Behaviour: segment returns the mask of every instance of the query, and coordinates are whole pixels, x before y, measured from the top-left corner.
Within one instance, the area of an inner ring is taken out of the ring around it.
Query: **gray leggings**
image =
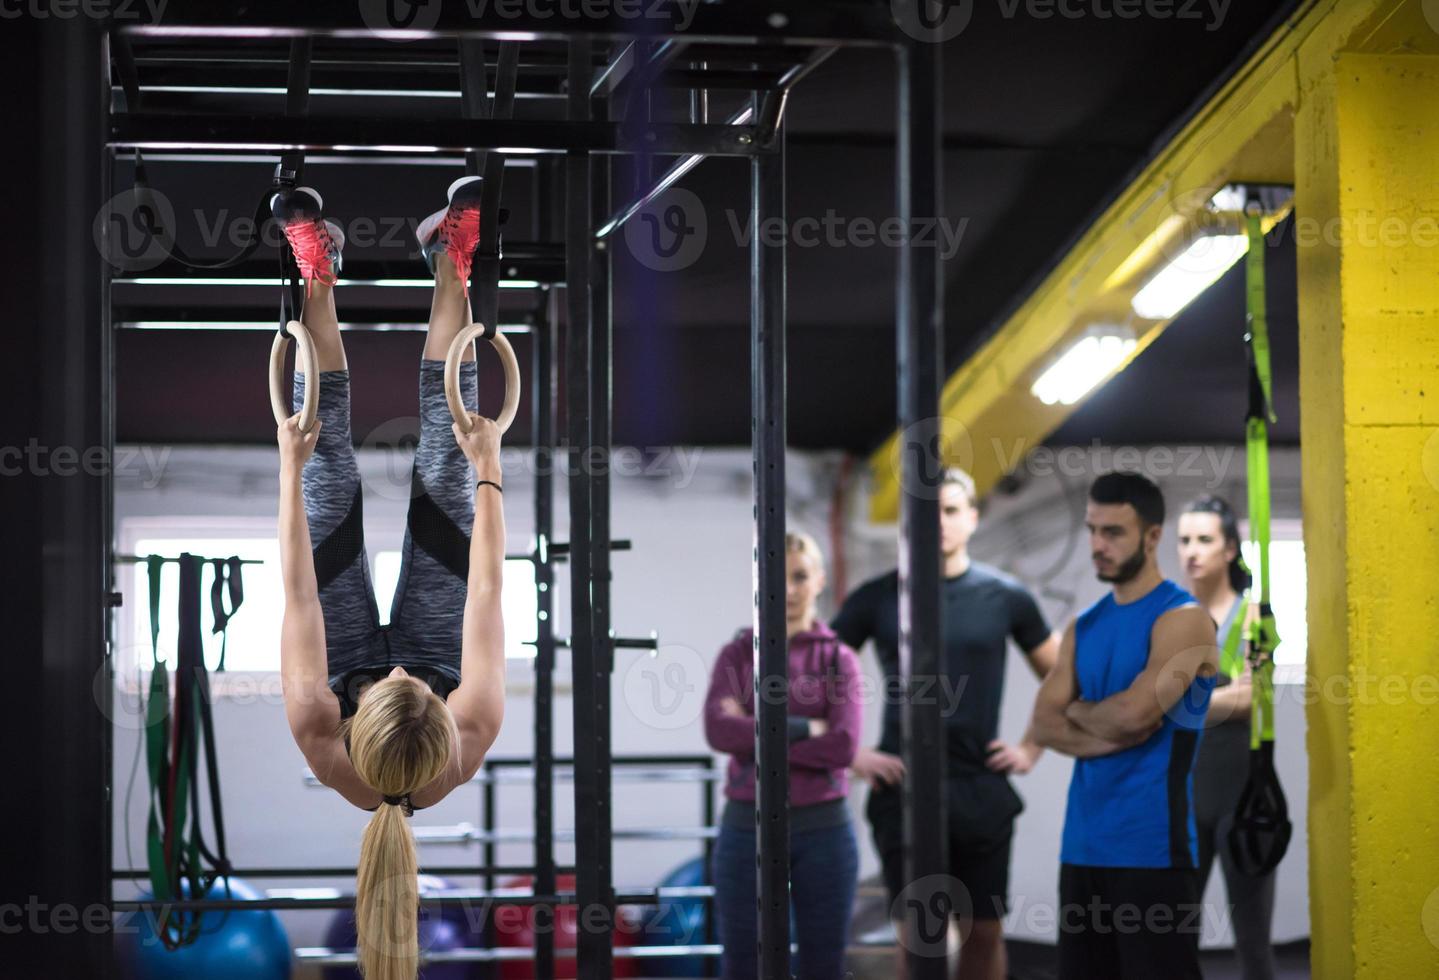
[[[1221,866],[1235,939],[1234,949],[1242,980],[1273,980],[1276,968],[1271,943],[1271,926],[1275,896],[1275,873],[1255,878],[1243,873],[1235,866],[1228,845],[1228,835],[1248,771],[1249,726],[1247,721],[1217,726],[1206,731],[1200,746],[1200,756],[1194,773],[1194,805],[1199,851],[1198,888],[1202,895],[1217,855]]]
[[[443,391],[443,360],[421,360],[419,382],[421,429],[411,476],[411,495],[399,577],[388,626],[381,627],[363,536],[361,481],[351,437],[349,371],[324,371],[319,376],[318,417],[323,424],[315,448],[301,475],[324,623],[328,666],[332,687],[356,668],[429,667],[459,681],[462,625],[468,569],[469,533],[475,519],[471,469],[451,431],[452,418]],[[460,384],[466,405],[476,405],[477,378],[475,361],[461,363]],[[292,392],[297,412],[306,389],[303,373],[296,372]]]

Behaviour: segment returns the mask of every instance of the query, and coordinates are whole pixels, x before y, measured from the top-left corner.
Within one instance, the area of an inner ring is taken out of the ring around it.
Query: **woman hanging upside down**
[[[469,434],[453,424],[444,392],[444,358],[453,339],[471,320],[466,282],[479,228],[478,177],[452,184],[448,207],[430,216],[417,230],[422,250],[435,276],[434,297],[419,379],[421,425],[401,567],[388,626],[380,626],[362,533],[361,482],[351,441],[349,376],[332,294],[344,241],[339,227],[322,219],[320,195],[307,187],[281,192],[272,201],[273,216],[284,229],[307,287],[302,322],[314,338],[319,388],[317,420],[308,433],[300,432],[298,414],[280,425],[280,542],[286,600],[281,637],[282,676],[287,715],[293,736],[317,778],[356,806],[375,812],[363,835],[358,863],[355,907],[361,969],[368,980],[413,980],[417,970],[417,856],[405,817],[437,802],[473,777],[500,730],[504,703],[504,646],[500,585],[505,541],[497,426],[474,414]],[[465,404],[476,403],[476,367],[471,347],[459,368]],[[293,405],[303,402],[305,376],[295,372]]]

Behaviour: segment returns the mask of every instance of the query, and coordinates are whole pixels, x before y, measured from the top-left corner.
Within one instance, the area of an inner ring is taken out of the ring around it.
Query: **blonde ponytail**
[[[456,751],[457,734],[453,718],[444,702],[423,684],[411,678],[396,678],[377,683],[365,693],[349,726],[350,757],[359,777],[385,797],[404,797],[430,784],[446,769]],[[415,980],[418,970],[418,856],[404,807],[383,801],[363,833],[357,869],[355,912],[359,968],[365,980]]]
[[[414,980],[418,971],[418,915],[417,852],[404,813],[399,806],[382,803],[364,831],[358,864],[355,913],[358,941],[359,970],[366,980]]]

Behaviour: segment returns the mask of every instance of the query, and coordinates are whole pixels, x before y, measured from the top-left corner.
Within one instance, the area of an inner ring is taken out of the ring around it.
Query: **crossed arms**
[[[1150,654],[1145,668],[1126,689],[1095,703],[1080,699],[1075,667],[1075,629],[1072,620],[1064,632],[1055,669],[1049,672],[1037,696],[1032,727],[1035,739],[1041,744],[1077,758],[1102,756],[1141,744],[1162,726],[1165,715],[1184,695],[1197,676],[1211,676],[1217,671],[1218,657],[1211,620],[1202,608],[1190,605],[1171,610],[1160,617],[1151,630]]]

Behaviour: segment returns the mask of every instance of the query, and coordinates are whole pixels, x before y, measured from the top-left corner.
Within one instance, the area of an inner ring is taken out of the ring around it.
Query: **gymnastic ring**
[[[446,356],[444,374],[444,388],[450,411],[462,433],[471,432],[470,413],[464,404],[459,385],[459,371],[463,352],[486,328],[482,323],[474,322],[463,329],[451,344]],[[504,402],[495,423],[501,435],[507,431],[516,416],[520,395],[520,372],[512,347],[503,334],[497,331],[490,339],[499,357],[504,375]]]
[[[305,382],[304,396],[299,418],[299,431],[307,434],[313,427],[317,413],[319,381],[315,348],[312,337],[299,321],[291,320],[286,327],[286,332],[277,331],[271,349],[269,378],[270,400],[277,425],[282,425],[293,415],[290,398],[286,397],[284,386],[286,355],[289,344],[287,332],[296,339],[296,371],[303,371]]]

